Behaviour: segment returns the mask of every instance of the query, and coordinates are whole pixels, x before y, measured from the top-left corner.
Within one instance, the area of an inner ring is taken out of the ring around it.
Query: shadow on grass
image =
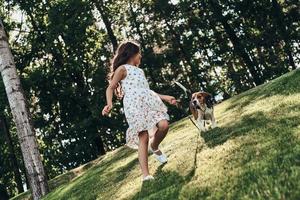
[[[300,199],[300,149],[299,140],[294,133],[300,123],[300,116],[299,111],[296,116],[288,117],[284,115],[275,115],[274,118],[270,118],[263,116],[256,120],[262,120],[261,124],[265,124],[256,128],[259,129],[259,133],[252,132],[255,134],[259,134],[261,137],[259,148],[252,141],[237,152],[235,156],[230,162],[233,162],[240,166],[243,166],[242,171],[236,179],[236,183],[239,189],[233,189],[231,197],[234,199],[241,199],[246,193],[252,199],[287,199],[296,200]],[[289,107],[292,109],[299,109],[299,105]],[[290,112],[287,108],[286,113]],[[264,143],[264,147],[260,145]]]
[[[89,167],[89,169],[82,175],[74,179],[69,183],[58,188],[50,193],[45,199],[58,199],[62,200],[73,199],[79,199],[92,200],[96,199],[99,194],[103,194],[105,193],[109,194],[113,194],[114,189],[117,190],[116,188],[111,185],[117,183],[126,178],[127,174],[126,172],[130,171],[133,167],[137,165],[139,159],[134,158],[125,165],[117,168],[116,164],[123,159],[128,157],[136,151],[126,147],[122,147],[111,155],[107,155],[112,157],[109,157],[100,161],[100,163]],[[109,170],[108,167],[116,167],[116,170]],[[111,192],[104,191],[108,188],[110,188]]]
[[[278,108],[272,110],[273,114],[266,115],[264,112],[259,111],[252,114],[243,116],[239,121],[234,121],[228,126],[215,128],[201,134],[207,146],[211,148],[224,143],[228,140],[237,137],[242,136],[246,134],[255,134],[255,131],[259,131],[271,137],[277,137],[271,134],[279,128],[277,127],[292,128],[298,126],[300,122],[297,117],[293,116],[294,117],[286,117],[285,114],[290,112],[300,107],[300,105],[294,105]]]
[[[250,199],[300,199],[300,172],[300,151],[299,138],[294,134],[300,123],[300,113],[295,111],[291,117],[292,111],[299,110],[300,104],[295,105],[287,105],[284,107],[278,107],[267,113],[259,112],[244,116],[240,120],[233,123],[226,127],[217,128],[201,134],[208,147],[212,148],[223,144],[227,141],[244,135],[253,136],[245,138],[242,143],[226,162],[225,167],[239,172],[237,176],[224,176],[222,179],[221,189],[208,188],[208,192],[206,197],[213,195],[214,199],[242,199],[246,197]],[[203,192],[200,188],[194,187],[188,194],[194,194],[191,199],[203,199]]]
[[[64,184],[68,183],[78,175],[73,171],[70,171],[66,173],[54,178],[49,181],[49,186],[50,190],[52,190],[59,186],[60,186]]]
[[[187,126],[187,124],[185,122],[186,119],[184,117],[184,122],[182,119],[182,122],[179,122],[175,124],[171,124],[170,129],[171,130],[173,131],[171,132],[175,132]]]
[[[195,173],[197,166],[197,155],[200,150],[203,146],[201,145],[200,140],[197,140],[197,147],[196,152],[192,152],[195,154],[194,157],[194,161],[192,170],[185,176],[181,176],[180,174],[175,171],[164,171],[162,170],[164,166],[165,165],[160,165],[157,169],[156,173],[154,175],[155,179],[150,181],[143,182],[141,189],[135,196],[131,198],[132,200],[149,199],[158,200],[156,199],[163,200],[173,200],[178,199],[180,194],[183,187],[184,186],[191,181],[195,174]]]
[[[101,156],[103,157],[97,159],[97,162],[93,161],[90,162],[84,165],[80,171],[85,171],[86,174],[90,173],[98,169],[100,170],[96,171],[100,174],[106,172],[104,171],[115,163],[133,154],[136,151],[126,147],[122,147],[114,151],[112,156],[105,159],[103,159],[103,158],[108,155]],[[78,179],[82,179],[89,178],[84,174],[78,177],[78,173],[76,173],[76,169],[67,172],[54,178],[54,179],[49,180],[49,185],[50,191],[58,195],[69,185],[67,184],[74,185],[66,190],[72,189],[72,187],[77,187],[75,183],[78,182]],[[27,191],[15,197],[17,199],[32,199],[30,191]],[[48,196],[47,196],[43,198],[50,199],[56,199],[55,195],[48,198]],[[101,162],[101,164],[97,163]],[[51,192],[50,195],[52,195]]]
[[[276,106],[271,110],[263,112],[259,111],[243,116],[224,127],[216,128],[201,134],[207,146],[212,149],[219,145],[222,145],[229,140],[239,137],[243,139],[234,141],[241,144],[236,147],[227,157],[224,161],[223,171],[224,175],[218,182],[216,186],[212,185],[199,188],[197,183],[189,187],[185,187],[191,180],[196,172],[192,170],[190,174],[184,177],[173,171],[164,172],[161,169],[157,170],[156,180],[149,182],[143,184],[141,190],[131,199],[219,199],[289,199],[296,200],[300,199],[300,144],[295,132],[300,123],[299,103],[287,104],[289,103]],[[294,83],[294,89],[282,93],[288,94],[292,91],[299,91],[298,83]],[[282,81],[289,81],[285,76],[281,82],[283,85],[290,84]],[[253,94],[250,100],[255,98],[257,94]]]
[[[143,182],[140,192],[139,192],[131,199],[133,200],[137,200],[146,198],[149,199],[176,199],[184,181],[183,178],[178,173],[169,171],[170,172],[164,172],[161,170],[163,166],[160,166],[155,174],[155,179],[150,181]]]
[[[104,172],[108,167],[109,167],[116,162],[117,162],[127,157],[128,157],[137,152],[138,151],[129,148],[129,147],[124,146],[122,147],[121,147],[114,152],[113,153],[112,155],[108,155],[112,157],[105,158],[102,162],[101,160],[101,170],[102,168]],[[99,166],[94,166],[97,167]]]
[[[188,182],[187,177],[190,179],[190,176],[184,177],[178,174],[177,172],[173,171],[164,171],[162,170],[163,166],[162,164],[161,166],[159,166],[155,174],[154,173],[155,178],[154,180],[143,182],[141,189],[135,196],[131,198],[132,200],[149,199],[158,199],[163,200],[178,199],[181,190],[184,185]]]
[[[135,151],[129,148],[125,147],[121,147],[120,149],[116,150],[112,156],[103,160],[103,158],[98,160],[98,162],[101,162],[101,171],[106,171],[106,169],[114,164],[114,163],[119,161],[129,156],[135,152]],[[53,181],[54,182],[60,182],[60,184],[55,184],[58,186],[70,181],[77,176],[76,175],[73,171],[71,171],[58,177],[57,180]],[[83,166],[82,170],[85,171],[93,171],[96,169],[94,168],[99,168],[99,164],[98,166],[97,163],[94,163],[90,162]]]

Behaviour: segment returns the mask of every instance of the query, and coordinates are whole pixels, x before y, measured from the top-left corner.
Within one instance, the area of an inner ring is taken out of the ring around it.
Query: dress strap
[[[131,75],[132,74],[132,70],[131,66],[127,64],[123,64],[122,66],[124,66],[127,72],[127,73],[126,77],[121,81],[123,82],[128,79]]]
[[[131,66],[127,64],[123,64],[123,65],[125,68],[127,72],[131,71]]]

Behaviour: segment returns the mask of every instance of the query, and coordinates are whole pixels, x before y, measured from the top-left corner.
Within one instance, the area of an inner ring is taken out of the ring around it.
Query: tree
[[[103,0],[93,0],[94,3],[96,8],[97,8],[105,25],[107,32],[108,35],[113,47],[113,48],[114,53],[117,49],[118,45],[117,39],[112,28],[112,24],[110,20],[109,21],[109,17],[108,13],[107,8],[104,4]]]
[[[39,131],[36,137],[42,144],[39,149],[42,154],[44,166],[49,179],[96,158],[105,152],[123,145],[125,141],[125,132],[127,125],[122,110],[122,101],[116,101],[111,118],[100,117],[99,112],[105,104],[105,91],[108,83],[106,77],[110,60],[118,42],[127,39],[139,40],[142,50],[142,62],[140,67],[144,70],[151,88],[158,92],[180,97],[182,91],[171,85],[172,80],[177,80],[194,91],[203,88],[215,95],[227,98],[256,86],[253,81],[263,83],[292,70],[288,57],[289,48],[295,64],[299,65],[299,49],[297,45],[299,40],[299,17],[296,0],[285,1],[231,0],[224,1],[216,0],[149,1],[139,0],[94,0],[90,1],[80,0],[25,1],[11,0],[0,0],[0,15],[4,19],[5,27],[11,41],[10,46],[30,108],[34,126]],[[0,161],[3,167],[0,171],[0,182],[4,183],[10,196],[17,193],[16,182],[8,183],[15,177],[14,173],[9,167],[9,152],[7,143],[3,136],[0,140]],[[0,104],[4,105],[16,156],[20,166],[23,183],[25,173],[14,125],[9,123],[12,118],[7,112],[9,105],[0,100]],[[184,116],[175,107],[170,107],[169,112],[172,122]],[[15,11],[21,12],[24,17],[21,21],[12,17]],[[274,6],[277,1],[282,12],[277,12]]]
[[[272,12],[276,22],[275,26],[277,26],[283,40],[284,40],[285,44],[285,45],[284,49],[288,57],[289,63],[292,68],[292,69],[296,69],[296,66],[294,61],[293,54],[291,50],[291,46],[290,35],[287,27],[285,24],[284,14],[280,5],[277,0],[272,0],[272,4],[273,12]]]
[[[0,130],[1,128],[4,134],[4,137],[8,146],[9,151],[10,165],[14,173],[15,181],[17,185],[18,192],[20,193],[24,192],[22,180],[21,175],[19,170],[19,166],[16,155],[15,154],[14,147],[11,135],[10,134],[8,124],[6,118],[4,114],[0,113]]]
[[[25,36],[27,41],[31,44],[30,55],[30,63],[25,63],[26,67],[23,74],[24,79],[23,84],[27,91],[31,91],[30,96],[32,112],[36,127],[39,131],[38,140],[44,142],[40,149],[43,155],[47,175],[52,178],[68,170],[92,160],[105,153],[106,144],[105,143],[106,131],[102,130],[103,126],[99,113],[100,107],[104,99],[97,99],[98,92],[103,97],[101,93],[104,89],[105,72],[98,67],[105,65],[99,55],[104,56],[108,49],[101,47],[102,38],[104,29],[96,33],[92,12],[94,5],[90,2],[72,0],[64,2],[54,1],[51,3],[40,3],[21,2],[17,5],[26,15],[26,22],[28,26],[30,34]],[[111,47],[108,36],[104,38],[103,45]],[[100,84],[93,83],[99,80]],[[46,59],[42,56],[49,55]],[[31,65],[36,66],[31,69]],[[97,73],[98,78],[94,78]]]
[[[16,126],[19,140],[21,147],[22,153],[24,160],[26,171],[29,178],[30,185],[32,192],[33,199],[40,199],[43,195],[47,194],[49,190],[47,180],[38,147],[37,141],[35,137],[35,133],[32,122],[28,106],[14,62],[12,54],[8,43],[8,39],[1,18],[0,20],[0,69],[2,77],[9,103]]]
[[[246,49],[238,37],[234,30],[228,22],[228,19],[223,14],[222,8],[218,1],[219,0],[210,0],[212,1],[208,1],[211,5],[212,10],[215,15],[215,18],[221,23],[231,42],[237,55],[239,55],[244,62],[248,68],[256,85],[262,84],[262,80],[260,79],[259,70],[260,70],[256,62],[250,56]]]
[[[0,183],[0,200],[9,200],[9,196],[4,185]]]

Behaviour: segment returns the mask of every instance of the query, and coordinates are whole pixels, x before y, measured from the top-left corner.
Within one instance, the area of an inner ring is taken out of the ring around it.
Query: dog
[[[205,126],[205,120],[210,120],[211,122],[211,127],[213,128],[217,127],[217,124],[214,115],[213,99],[212,95],[206,92],[195,92],[197,93],[193,93],[191,98],[190,105],[190,110],[193,116],[197,123],[196,123],[199,129],[204,132],[208,130]]]

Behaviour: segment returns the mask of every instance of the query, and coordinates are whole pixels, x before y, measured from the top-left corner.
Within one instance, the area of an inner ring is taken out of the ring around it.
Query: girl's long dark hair
[[[110,69],[110,73],[108,77],[109,82],[111,81],[114,75],[114,73],[117,69],[119,67],[122,65],[127,63],[129,59],[135,55],[140,51],[140,47],[138,43],[131,41],[124,41],[126,42],[122,42],[118,47],[114,56],[112,60]],[[118,83],[118,85],[114,92],[118,99],[121,99],[123,96],[123,92],[120,83]]]

